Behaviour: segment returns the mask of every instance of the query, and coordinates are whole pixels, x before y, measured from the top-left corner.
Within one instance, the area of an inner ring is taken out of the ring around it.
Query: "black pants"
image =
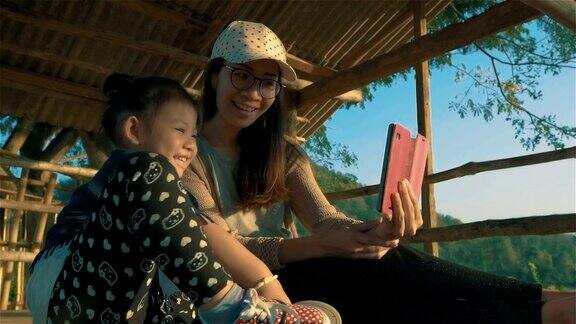
[[[542,290],[540,286],[482,272],[454,264],[405,246],[400,246],[388,252],[385,257],[379,260],[356,260],[337,258],[323,258],[291,263],[277,273],[287,293],[294,302],[301,300],[312,299],[328,302],[339,310],[345,324],[362,323],[541,323],[541,298]]]

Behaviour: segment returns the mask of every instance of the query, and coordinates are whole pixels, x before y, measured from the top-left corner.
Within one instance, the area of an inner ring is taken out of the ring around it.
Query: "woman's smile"
[[[244,103],[238,103],[234,101],[233,100],[233,105],[238,109],[244,112],[248,112],[249,113],[254,112],[258,110],[258,107],[254,107],[248,104]]]

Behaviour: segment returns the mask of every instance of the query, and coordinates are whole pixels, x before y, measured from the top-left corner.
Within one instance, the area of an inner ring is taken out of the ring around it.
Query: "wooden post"
[[[5,269],[2,285],[2,289],[0,299],[0,310],[7,310],[9,303],[9,296],[11,285],[11,281],[15,266],[14,262],[6,262]],[[18,235],[20,227],[20,223],[24,211],[20,210],[11,213],[11,221],[6,223],[10,225],[8,235],[8,241],[9,243],[8,250],[15,250],[15,245],[18,241]],[[20,202],[24,202],[29,173],[29,169],[22,169],[20,185],[16,200]]]
[[[42,212],[38,220],[37,227],[35,233],[34,239],[33,252],[38,253],[41,248],[47,221],[49,213],[45,212]],[[57,177],[55,173],[52,173],[47,186],[45,194],[44,203],[46,205],[51,205],[53,198],[56,185]]]
[[[21,310],[25,308],[25,280],[26,282],[25,275],[25,264],[22,262],[16,262],[16,279],[15,283],[16,293],[14,304],[14,310]],[[20,248],[19,251],[23,251],[23,248]]]
[[[418,132],[427,138],[430,144],[426,165],[425,176],[433,173],[432,131],[431,124],[430,87],[429,74],[429,65],[427,60],[415,65],[416,75],[416,89],[417,103],[418,125]],[[422,187],[421,199],[422,205],[422,213],[424,224],[424,228],[432,228],[437,226],[437,218],[434,191],[434,184],[424,184]],[[425,15],[425,1],[413,0],[414,26],[414,35],[415,39],[423,36],[427,34],[427,21]],[[424,245],[426,251],[434,256],[438,256],[438,244],[434,242],[426,242]]]
[[[7,241],[7,229],[8,225],[9,213],[12,212],[12,211],[4,207],[4,211],[2,215],[2,227],[0,230],[0,237],[3,241]],[[2,283],[4,282],[3,278],[5,277],[4,275],[6,262],[0,261],[0,297],[2,294]],[[0,247],[0,254],[5,253],[4,251],[9,247],[5,246],[1,246],[3,247]],[[5,198],[6,200],[10,200],[10,195],[6,195]]]

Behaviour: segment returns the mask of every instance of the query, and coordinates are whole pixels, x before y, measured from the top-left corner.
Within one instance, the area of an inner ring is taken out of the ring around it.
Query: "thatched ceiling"
[[[412,38],[412,0],[364,1],[229,1],[137,0],[103,1],[82,0],[68,1],[38,1],[3,0],[0,5],[0,81],[0,113],[25,118],[35,122],[44,122],[61,127],[69,127],[90,132],[98,129],[104,98],[99,89],[108,74],[114,72],[123,72],[138,75],[160,75],[180,80],[190,91],[197,92],[201,85],[201,72],[211,45],[219,32],[229,21],[238,19],[261,22],[271,27],[285,43],[290,55],[290,62],[296,69],[301,80],[294,88],[298,88],[403,45]],[[322,103],[303,108],[297,113],[309,121],[298,126],[298,135],[304,137],[311,135],[344,101],[332,99]],[[426,2],[427,18],[433,18],[448,4],[448,0],[431,0]],[[344,100],[359,100],[359,91],[348,93]]]

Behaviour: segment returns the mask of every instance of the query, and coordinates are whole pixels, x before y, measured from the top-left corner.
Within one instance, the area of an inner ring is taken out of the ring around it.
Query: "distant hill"
[[[576,236],[572,234],[560,234],[545,236],[521,236],[499,237],[440,243],[440,257],[453,262],[491,273],[513,277],[524,281],[541,283],[545,288],[569,289],[576,290]],[[332,171],[325,167],[314,165],[314,171],[319,184],[324,192],[331,192],[357,188],[362,186],[353,175]],[[368,197],[345,200],[335,203],[336,207],[349,216],[364,220],[374,219],[378,214],[375,209],[377,199],[376,194]],[[448,215],[439,214],[439,220],[440,226],[454,225],[463,223],[456,218]],[[421,248],[421,244],[416,244],[416,248]],[[298,230],[305,231],[300,225]],[[486,219],[491,217],[487,214]]]

